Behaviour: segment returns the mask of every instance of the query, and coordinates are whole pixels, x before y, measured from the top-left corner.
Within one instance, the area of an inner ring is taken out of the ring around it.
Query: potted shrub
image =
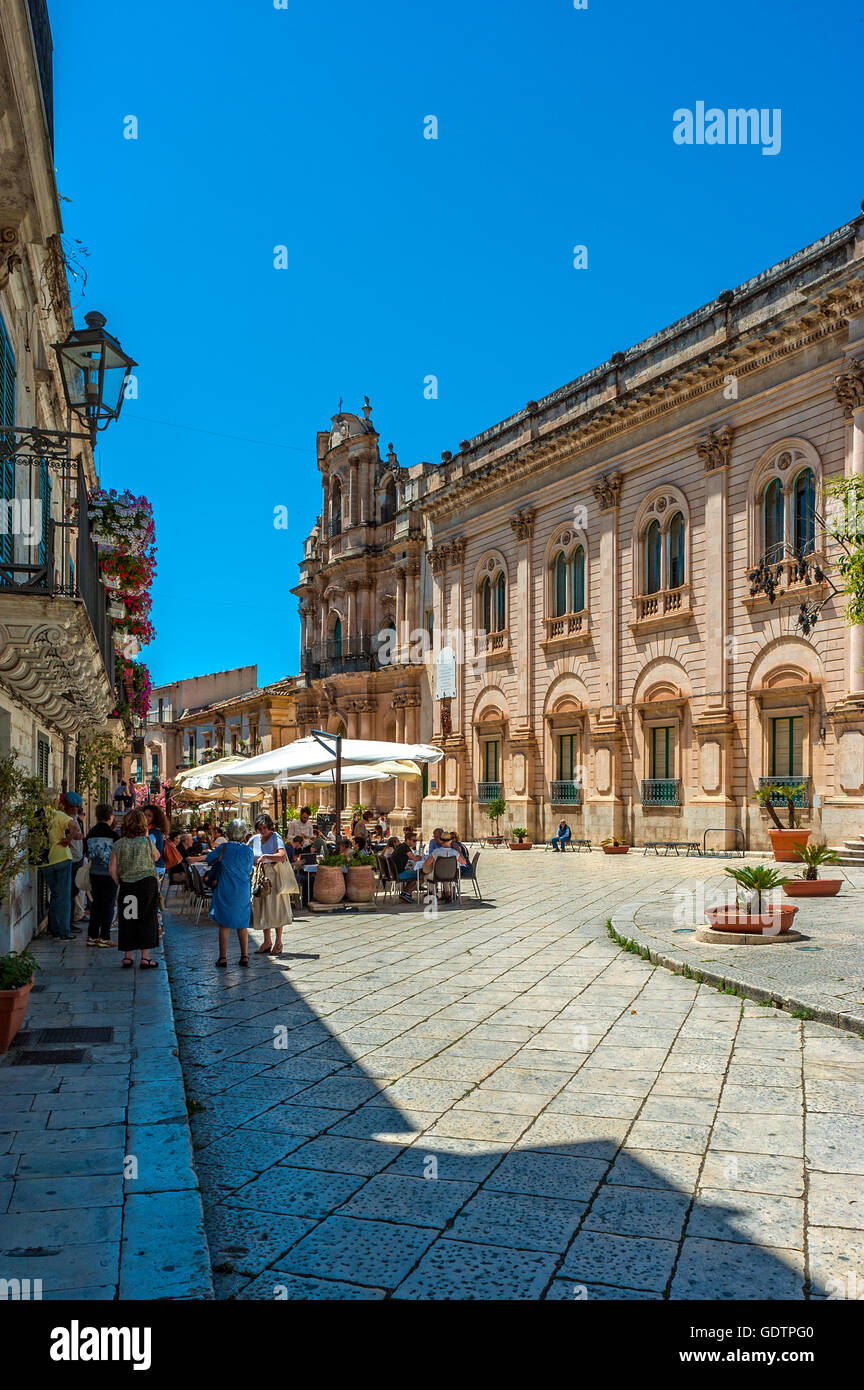
[[[796,906],[785,904],[772,905],[770,901],[763,905],[763,895],[769,894],[786,883],[786,878],[774,869],[762,864],[739,868],[726,868],[725,873],[737,883],[738,906],[731,907],[722,904],[705,910],[705,916],[712,929],[733,933],[768,934],[788,931],[798,910]]]
[[[797,856],[805,866],[805,870],[801,877],[787,880],[783,885],[785,894],[795,897],[808,897],[835,896],[840,890],[843,880],[839,878],[819,879],[817,870],[823,865],[832,865],[838,863],[838,856],[825,842],[807,845],[797,851]]]
[[[24,1019],[33,982],[35,970],[39,968],[33,956],[27,951],[20,953],[11,953],[0,957],[0,1054],[7,1052]]]
[[[343,871],[346,861],[346,855],[333,853],[324,856],[319,860],[314,878],[313,896],[316,902],[324,904],[335,904],[341,902],[346,892],[346,875]]]
[[[372,853],[360,852],[354,854],[348,863],[345,879],[345,896],[347,901],[355,903],[369,903],[374,900],[375,884],[375,875],[374,871],[375,857]]]
[[[626,854],[630,849],[629,843],[616,837],[610,837],[600,842],[604,853],[609,854]]]
[[[806,847],[811,831],[801,828],[801,823],[794,802],[794,797],[804,790],[804,784],[794,784],[778,783],[764,785],[757,790],[754,798],[768,813],[773,823],[774,829],[768,829],[775,860],[779,862],[795,862],[798,849]],[[772,799],[775,795],[786,800],[788,811],[788,827],[783,826]]]
[[[499,796],[490,801],[486,807],[486,812],[493,824],[494,830],[493,835],[489,837],[489,844],[499,844],[503,842],[503,838],[500,834],[499,823],[501,817],[506,813],[506,800]]]
[[[512,832],[514,839],[509,842],[509,848],[514,851],[523,850],[530,850],[533,846],[533,842],[527,838],[528,833],[527,828],[521,827],[513,827]]]

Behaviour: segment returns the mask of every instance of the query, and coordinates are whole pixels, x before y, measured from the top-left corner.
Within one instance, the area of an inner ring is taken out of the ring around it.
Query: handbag
[[[272,892],[272,885],[268,877],[263,864],[260,860],[254,867],[252,879],[252,897],[266,897]]]
[[[225,848],[224,844],[220,850],[219,856],[216,862],[208,868],[207,872],[202,875],[202,882],[207,889],[214,891],[217,886],[222,865],[221,863]]]
[[[182,857],[174,844],[171,840],[166,839],[164,844],[163,853],[163,859],[167,870],[177,867],[182,861]]]

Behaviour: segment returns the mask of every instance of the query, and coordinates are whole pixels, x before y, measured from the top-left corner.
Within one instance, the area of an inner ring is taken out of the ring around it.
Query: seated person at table
[[[423,876],[429,884],[433,878],[435,861],[439,858],[450,857],[456,857],[459,865],[460,870],[468,865],[468,861],[462,853],[450,843],[450,836],[442,831],[440,844],[430,842],[429,853],[424,861],[422,870]],[[448,886],[445,895],[445,900],[449,899],[450,890]]]
[[[350,858],[354,851],[355,847],[353,840],[346,836],[342,836],[339,840],[336,847],[336,852]]]
[[[468,850],[464,844],[459,840],[457,832],[454,830],[450,832],[450,847],[456,850],[458,854],[462,856],[465,865],[460,864],[460,876],[464,878],[471,878],[475,875]]]
[[[194,863],[203,862],[205,856],[202,852],[199,846],[190,832],[186,832],[181,835],[177,847],[185,863]]]
[[[402,901],[413,902],[413,885],[416,885],[416,867],[421,858],[416,852],[416,836],[411,832],[406,830],[405,837],[402,842],[396,842],[389,855],[390,862],[398,880],[405,884],[401,893]]]
[[[296,863],[307,850],[307,842],[302,835],[295,835],[292,840],[290,846],[285,848],[290,848],[292,852],[291,859]]]
[[[310,854],[317,856],[324,852],[327,844],[326,836],[320,832],[316,832],[311,839],[305,842],[305,846],[304,853]]]
[[[383,851],[383,857],[390,859],[392,856],[393,852],[400,844],[399,838],[396,836],[392,836],[387,839],[385,847]]]
[[[369,852],[369,841],[361,832],[353,837],[352,848],[352,855],[363,854]]]
[[[559,823],[555,835],[550,842],[555,852],[564,852],[565,845],[571,839],[571,831],[569,826],[566,821],[562,819]]]

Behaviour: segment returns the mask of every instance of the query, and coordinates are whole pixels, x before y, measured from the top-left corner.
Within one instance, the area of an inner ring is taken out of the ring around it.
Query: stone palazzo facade
[[[486,805],[499,793],[508,803],[502,826],[524,826],[540,840],[564,817],[577,837],[703,841],[767,848],[768,816],[753,798],[761,780],[794,783],[802,823],[834,845],[864,830],[864,629],[848,627],[829,583],[837,548],[823,533],[821,485],[839,475],[864,472],[864,217],[860,217],[679,321],[441,456],[441,463],[401,467],[392,448],[382,457],[367,401],[361,416],[340,413],[317,439],[323,510],[306,542],[299,586],[304,672],[297,689],[297,729],[338,728],[353,736],[434,741],[446,755],[423,782],[361,786],[359,799],[392,810],[396,827],[411,819],[477,836],[490,833]],[[826,600],[811,634],[797,623],[801,603]],[[747,577],[762,563],[776,585],[773,603]],[[455,684],[440,683],[450,659],[441,647],[455,651]]]

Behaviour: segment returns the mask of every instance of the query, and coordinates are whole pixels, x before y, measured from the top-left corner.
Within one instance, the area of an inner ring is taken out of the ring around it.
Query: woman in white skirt
[[[255,954],[281,954],[283,947],[283,929],[293,921],[291,897],[300,892],[282,837],[276,832],[271,816],[262,813],[255,822],[255,833],[249,842],[253,852],[255,865],[252,882],[252,927],[264,931],[264,941]],[[275,931],[275,945],[270,938]]]

